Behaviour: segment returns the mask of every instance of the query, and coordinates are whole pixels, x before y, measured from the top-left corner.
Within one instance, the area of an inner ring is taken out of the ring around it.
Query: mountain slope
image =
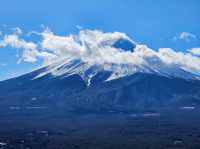
[[[165,108],[173,106],[188,106],[195,105],[200,103],[200,82],[197,80],[187,80],[180,78],[171,78],[149,73],[135,73],[131,75],[108,81],[106,81],[112,73],[108,71],[100,71],[93,76],[90,81],[90,86],[79,74],[74,74],[67,76],[62,76],[56,77],[50,74],[44,76],[36,79],[32,79],[47,68],[44,68],[20,77],[1,82],[0,83],[0,88],[1,92],[0,97],[0,106],[43,106],[50,107],[77,108],[94,109],[92,110],[103,109],[121,109],[125,110],[144,109],[149,109],[153,108],[156,109]]]
[[[93,53],[82,57],[83,58],[70,56],[66,58],[61,59],[50,65],[19,77],[0,82],[0,107],[6,107],[19,106],[17,107],[35,106],[53,108],[57,107],[67,109],[73,109],[80,108],[96,110],[105,109],[110,110],[114,109],[119,110],[152,109],[157,109],[181,106],[199,105],[200,101],[200,86],[199,75],[183,68],[178,65],[164,63],[157,55],[151,55],[152,50],[147,50],[146,53],[150,52],[150,56],[142,57],[145,61],[140,62],[140,51],[145,49],[140,49],[135,43],[127,39],[119,38],[121,39],[111,41],[107,40],[101,43],[99,51],[92,48],[89,43],[85,43],[88,52],[93,50]],[[106,55],[102,55],[101,50],[111,50],[111,57],[106,58]],[[112,60],[112,49],[116,55],[115,54],[115,59]],[[126,61],[125,63],[118,62],[116,58]],[[135,57],[134,54],[135,49],[138,52]],[[106,46],[111,44],[112,45],[111,49]],[[129,55],[132,56],[129,63]]]

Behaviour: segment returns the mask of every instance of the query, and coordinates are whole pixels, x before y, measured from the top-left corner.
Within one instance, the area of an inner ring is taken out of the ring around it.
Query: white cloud
[[[200,72],[200,59],[197,55],[198,55],[199,50],[193,49],[188,52],[178,52],[172,49],[168,48],[162,48],[157,51],[149,48],[144,45],[137,45],[133,52],[120,49],[112,47],[113,43],[120,39],[124,39],[128,40],[134,44],[137,44],[129,38],[126,34],[117,32],[111,33],[105,33],[101,31],[97,30],[81,30],[78,35],[74,35],[62,36],[56,35],[48,29],[46,29],[42,32],[36,34],[41,37],[41,40],[36,43],[29,41],[30,42],[21,39],[19,34],[5,35],[2,41],[0,41],[0,47],[10,46],[19,49],[23,49],[23,53],[21,57],[21,61],[31,62],[35,62],[39,60],[42,60],[44,64],[52,63],[58,60],[68,58],[72,59],[74,58],[78,58],[88,63],[97,64],[103,65],[108,63],[121,64],[127,64],[139,66],[160,67],[168,66],[172,67],[181,68],[188,71],[193,72]],[[186,34],[181,36],[182,39],[186,38]],[[194,38],[197,36],[188,35],[192,38]]]
[[[200,72],[200,58],[192,55],[190,53],[178,52],[174,51],[173,49],[167,48],[160,48],[158,52],[158,56],[164,63],[174,65],[187,70],[198,72]]]
[[[5,63],[0,63],[0,66],[7,66],[7,64]]]
[[[55,35],[48,29],[41,33],[41,35],[43,39],[41,42],[41,46],[42,48],[52,52],[53,54],[58,56],[69,55],[74,55],[76,56],[80,54],[82,50],[82,48],[79,43],[77,43],[72,35],[66,36],[59,36]]]
[[[189,32],[181,32],[179,35],[174,37],[173,39],[176,40],[180,40],[187,41],[188,42],[197,38],[198,37],[194,34]]]
[[[47,64],[51,63],[52,59],[56,59],[56,56],[52,54],[45,51],[43,51],[41,52],[35,49],[27,49],[23,52],[22,59],[23,61],[28,62],[35,62],[39,59],[40,59],[44,60],[45,64]]]
[[[26,42],[25,40],[21,39],[19,39],[18,35],[14,34],[10,35],[5,35],[4,38],[0,43],[0,47],[10,46],[14,48],[30,49],[36,49],[37,47],[37,45],[32,42]]]
[[[199,56],[200,56],[200,48],[193,48],[188,51],[194,55]]]
[[[24,61],[27,62],[35,62],[39,59],[42,59],[46,65],[47,64],[50,63],[52,59],[56,58],[56,56],[48,52],[42,51],[37,50],[38,46],[37,44],[32,42],[28,42],[24,40],[19,38],[19,34],[23,33],[22,32],[21,29],[17,28],[15,28],[15,32],[13,34],[7,35],[4,36],[3,40],[0,41],[0,48],[2,47],[11,46],[13,48],[21,49],[23,50],[23,54],[19,61],[18,62]],[[16,33],[17,31],[17,35]]]

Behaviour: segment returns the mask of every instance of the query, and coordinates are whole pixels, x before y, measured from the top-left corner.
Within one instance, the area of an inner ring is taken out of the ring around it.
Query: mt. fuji
[[[109,33],[103,33],[95,31],[82,31],[79,36],[71,36],[67,43],[63,43],[66,37],[59,37],[54,35],[50,32],[45,31],[42,35],[44,39],[42,46],[48,49],[54,49],[55,45],[60,44],[60,51],[50,54],[60,55],[65,54],[65,56],[60,56],[53,62],[37,70],[19,77],[0,82],[0,107],[18,107],[35,106],[53,108],[75,109],[79,108],[93,110],[124,110],[147,109],[159,109],[180,106],[193,106],[200,104],[200,85],[198,68],[186,62],[185,63],[178,60],[171,61],[170,57],[178,54],[168,49],[162,49],[157,52],[150,49],[146,46],[138,44],[125,35],[118,33],[113,34]],[[190,56],[198,62],[196,58],[189,54],[182,54],[183,60]],[[33,48],[28,52],[34,52]]]

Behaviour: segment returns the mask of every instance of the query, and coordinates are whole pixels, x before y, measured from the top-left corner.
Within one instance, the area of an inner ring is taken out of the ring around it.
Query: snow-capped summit
[[[50,74],[54,77],[58,77],[60,76],[65,77],[76,74],[83,78],[86,82],[90,82],[91,78],[101,72],[110,72],[106,79],[105,77],[103,81],[108,81],[118,79],[123,77],[132,75],[136,73],[149,73],[167,77],[171,77],[187,79],[200,79],[200,62],[198,58],[191,55],[187,53],[176,52],[170,49],[164,48],[160,49],[157,51],[150,48],[145,45],[138,44],[125,34],[117,32],[111,33],[105,33],[100,31],[94,30],[83,30],[77,35],[72,35],[68,37],[60,37],[56,35],[49,31],[45,31],[43,34],[43,40],[42,44],[43,48],[50,50],[55,54],[56,60],[45,68],[43,71],[32,79],[36,79]],[[57,48],[58,50],[51,50]]]
[[[104,32],[97,30],[87,30],[89,29],[82,30],[76,35],[72,34],[67,36],[62,36],[54,34],[50,29],[46,29],[42,32],[37,34],[41,40],[37,42],[39,43],[29,42],[19,38],[20,34],[6,35],[3,41],[1,42],[3,46],[9,46],[24,49],[23,54],[20,61],[35,62],[40,60],[46,68],[32,79],[36,79],[49,74],[55,77],[64,76],[66,77],[72,74],[77,74],[87,81],[89,77],[90,79],[100,72],[104,71],[106,72],[110,72],[110,76],[104,81],[108,81],[131,75],[139,72],[148,73],[169,77],[174,77],[187,79],[199,79],[200,73],[200,60],[199,56],[193,54],[189,51],[178,51],[168,48],[161,48],[157,50],[152,49],[145,45],[139,44],[130,38],[127,34],[119,32]],[[86,73],[89,68],[91,74]]]
[[[192,72],[192,71],[185,68],[179,65],[165,63],[160,57],[155,54],[151,50],[137,44],[133,52],[128,51],[122,52],[120,50],[114,54],[120,54],[119,61],[117,60],[117,56],[113,54],[113,60],[111,55],[107,58],[100,54],[100,57],[99,57],[93,53],[88,54],[88,55],[76,58],[77,57],[67,57],[55,62],[48,66],[35,76],[31,79],[37,79],[43,77],[47,75],[51,75],[53,77],[68,77],[72,75],[79,75],[89,86],[91,83],[91,79],[100,73],[105,72],[109,73],[102,81],[104,82],[113,80],[132,75],[136,73],[145,73],[163,76],[170,78],[180,78],[188,80],[192,80],[199,79],[200,75]],[[142,50],[147,50],[148,54],[144,56],[145,55],[141,55],[141,47],[145,48]],[[120,61],[121,60],[124,55],[124,61]],[[104,50],[103,48],[99,50]],[[108,54],[109,56],[109,51]]]

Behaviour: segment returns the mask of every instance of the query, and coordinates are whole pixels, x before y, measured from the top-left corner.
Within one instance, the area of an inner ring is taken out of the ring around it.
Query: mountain
[[[124,64],[112,63],[105,63],[101,64],[88,62],[78,58],[70,58],[62,59],[50,65],[19,77],[0,82],[0,107],[33,107],[62,108],[70,110],[73,109],[104,110],[124,110],[147,109],[158,109],[185,106],[198,106],[200,103],[200,85],[199,76],[176,66],[164,64],[161,60],[153,56],[151,59],[147,59],[149,65]],[[120,39],[111,44],[113,47],[128,52],[132,52],[136,47],[135,43],[128,40]]]

